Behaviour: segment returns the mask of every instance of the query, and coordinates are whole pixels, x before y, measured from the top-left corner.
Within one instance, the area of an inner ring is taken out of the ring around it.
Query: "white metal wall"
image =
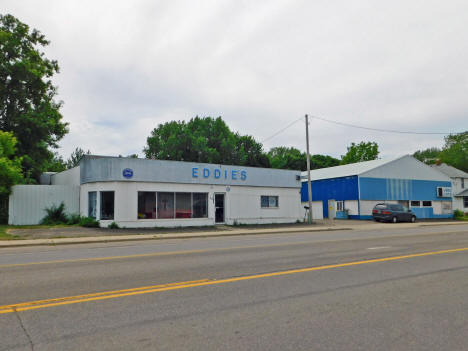
[[[372,200],[360,200],[360,216],[369,215],[367,216],[372,215],[372,211],[374,207],[376,204],[386,202],[384,203],[396,204],[399,202],[395,200],[382,200],[378,201]]]
[[[317,219],[323,219],[323,208],[322,201],[313,201],[312,204],[312,217],[314,220]],[[302,216],[300,220],[304,220],[305,215],[305,211],[304,206],[309,206],[308,202],[302,202],[299,211],[301,216]]]
[[[54,185],[74,185],[79,186],[80,184],[80,166],[78,166],[68,170],[58,173],[51,175],[51,184]]]
[[[348,215],[359,215],[359,207],[358,200],[345,200],[344,202],[344,206],[348,211]]]
[[[53,205],[59,205],[63,200],[66,212],[70,214],[79,213],[79,197],[80,195],[79,186],[51,185],[17,185],[12,188],[12,193],[9,200],[9,225],[29,225],[38,224],[45,215],[45,208],[49,208]]]
[[[189,184],[167,183],[132,182],[100,182],[96,183],[89,183],[81,185],[80,211],[83,216],[88,216],[88,191],[115,191],[114,221],[122,227],[157,227],[202,226],[215,224],[214,193],[225,193],[225,217],[227,225],[235,222],[244,224],[275,223],[292,223],[302,218],[299,188],[270,188],[264,187],[230,186],[228,192],[226,186],[222,185]],[[137,219],[138,191],[200,192],[208,192],[208,218],[190,219]],[[262,209],[260,205],[260,195],[279,195],[279,209]],[[112,220],[106,221],[102,220],[100,226],[107,226]],[[99,195],[98,197],[98,214],[99,212]]]

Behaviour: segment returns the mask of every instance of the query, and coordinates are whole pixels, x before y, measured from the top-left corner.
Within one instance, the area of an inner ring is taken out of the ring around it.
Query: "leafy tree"
[[[315,154],[311,156],[310,157],[310,166],[312,170],[314,169],[318,169],[332,167],[340,165],[340,160],[328,155]]]
[[[378,147],[377,143],[373,142],[361,142],[358,144],[353,143],[347,149],[347,153],[341,157],[341,164],[347,164],[360,162],[372,160],[377,159],[379,154]]]
[[[442,150],[436,147],[432,147],[424,150],[419,150],[414,153],[413,156],[414,157],[422,162],[426,163],[427,164],[434,164],[440,157],[441,152]]]
[[[269,150],[268,155],[272,168],[284,169],[297,170],[306,170],[306,154],[297,149],[293,147],[287,147],[282,146],[278,147],[275,147]]]
[[[468,173],[468,130],[462,133],[449,135],[445,137],[445,144],[440,154],[440,160],[454,167],[462,170]]]
[[[12,186],[22,181],[21,158],[15,157],[15,147],[17,142],[15,138],[12,133],[0,131],[0,196],[6,196],[10,194]]]
[[[49,44],[44,35],[35,29],[30,30],[29,26],[23,23],[11,15],[0,15],[0,130],[12,132],[17,140],[17,153],[22,159],[22,169],[27,178],[38,179],[41,172],[46,169],[48,162],[54,157],[49,148],[57,148],[57,142],[68,132],[66,123],[62,122],[62,116],[59,110],[63,103],[53,100],[57,94],[57,88],[52,84],[51,79],[54,74],[59,72],[59,67],[57,61],[48,59],[40,49]]]
[[[85,151],[79,147],[77,147],[71,154],[69,158],[67,159],[66,164],[66,168],[69,169],[70,169],[77,166],[79,163],[79,162],[84,155],[88,155],[91,154],[90,150]]]
[[[173,121],[158,125],[151,133],[147,140],[147,145],[143,151],[146,157],[155,159],[200,162],[263,167],[269,167],[269,160],[262,150],[262,145],[250,136],[242,136],[237,133],[233,133],[222,119],[221,117],[216,118],[208,117],[200,118],[198,116],[187,122],[181,121]]]
[[[61,172],[67,169],[66,163],[65,162],[62,157],[56,152],[54,152],[49,159],[46,164],[44,171],[49,172]]]
[[[306,157],[306,153],[292,147],[276,147],[271,149],[268,153],[272,167],[275,168],[297,170],[305,171],[307,166]],[[310,156],[310,164],[311,170],[330,167],[336,166],[340,164],[339,160],[328,155],[315,154]]]

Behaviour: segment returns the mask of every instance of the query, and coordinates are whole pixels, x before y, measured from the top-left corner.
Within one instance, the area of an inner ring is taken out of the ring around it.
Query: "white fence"
[[[63,201],[65,205],[65,210],[67,214],[79,213],[79,186],[51,185],[15,185],[9,200],[9,218],[8,223],[11,225],[31,225],[38,224],[45,215],[45,209],[54,205],[58,206]]]

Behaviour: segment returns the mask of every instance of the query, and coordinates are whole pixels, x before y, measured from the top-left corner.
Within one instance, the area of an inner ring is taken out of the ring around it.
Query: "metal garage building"
[[[372,208],[379,202],[398,203],[410,208],[418,218],[452,218],[452,207],[451,178],[419,161],[411,156],[408,155],[391,159],[382,159],[315,170],[311,171],[312,189],[312,199],[315,204],[320,203],[323,213],[316,214],[314,209],[314,218],[337,218],[372,219]],[[302,172],[301,202],[305,205],[308,200],[307,181],[307,172]]]

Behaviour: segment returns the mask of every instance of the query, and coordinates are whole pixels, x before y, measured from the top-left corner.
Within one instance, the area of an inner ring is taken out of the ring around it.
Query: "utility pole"
[[[310,164],[309,143],[308,120],[308,116],[306,113],[305,117],[306,129],[306,144],[307,162],[307,166],[308,186],[308,202],[309,206],[308,219],[309,224],[312,224],[312,198],[311,183],[310,168]]]

